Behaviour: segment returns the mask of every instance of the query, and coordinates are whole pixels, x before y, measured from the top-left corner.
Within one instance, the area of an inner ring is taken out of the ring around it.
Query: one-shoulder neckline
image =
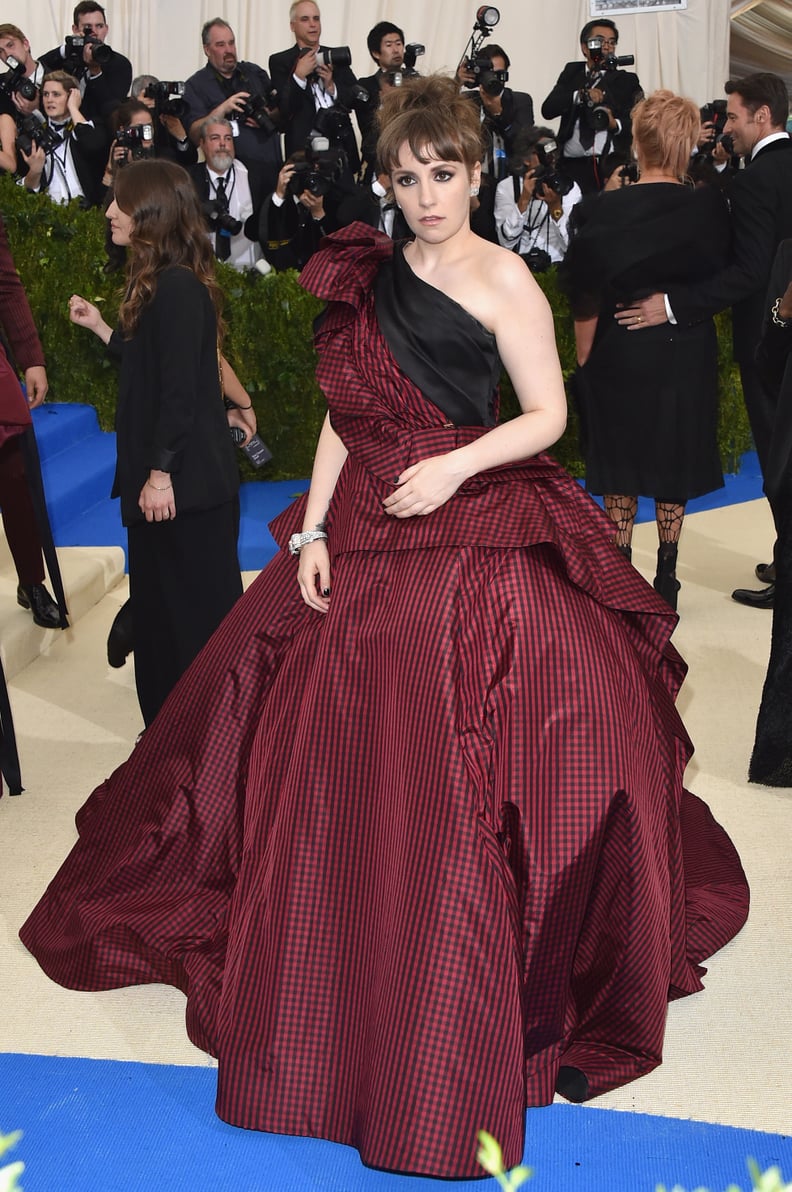
[[[487,327],[461,303],[442,290],[423,279],[412,269],[405,255],[405,243],[394,244],[394,249],[398,251],[401,261],[415,281],[436,293],[461,311],[480,328],[483,333],[492,340],[496,341],[495,333]]]

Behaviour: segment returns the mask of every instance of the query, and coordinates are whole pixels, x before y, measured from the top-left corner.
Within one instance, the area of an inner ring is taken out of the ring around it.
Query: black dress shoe
[[[131,605],[128,599],[118,611],[110,629],[107,641],[107,657],[109,665],[115,669],[124,666],[127,656],[134,650]]]
[[[17,590],[17,601],[20,606],[32,612],[34,623],[43,628],[61,628],[61,616],[57,605],[52,597],[43,584],[24,585],[19,584]]]
[[[757,564],[755,568],[755,574],[760,583],[767,584],[775,583],[776,577],[775,562],[766,564],[762,563]]]
[[[773,583],[760,590],[738,589],[732,592],[732,599],[739,603],[752,607],[772,609],[774,605],[775,584]]]

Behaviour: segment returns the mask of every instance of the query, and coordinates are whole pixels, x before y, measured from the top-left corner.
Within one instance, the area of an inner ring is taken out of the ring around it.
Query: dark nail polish
[[[324,588],[323,590],[322,588],[322,593],[323,597],[329,597],[330,595],[330,588]]]

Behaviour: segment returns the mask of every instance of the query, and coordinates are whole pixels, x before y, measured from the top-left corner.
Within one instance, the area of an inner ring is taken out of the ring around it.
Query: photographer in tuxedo
[[[619,68],[622,63],[616,56],[619,35],[616,25],[609,18],[587,22],[579,35],[584,61],[567,63],[553,89],[542,105],[542,116],[547,120],[561,118],[558,139],[561,149],[561,168],[571,180],[578,183],[583,194],[600,190],[599,160],[605,154],[615,151],[628,153],[631,141],[630,112],[643,93],[637,75]]]
[[[318,6],[311,0],[295,0],[290,9],[290,25],[296,43],[288,49],[270,56],[269,71],[279,98],[279,107],[284,124],[286,156],[303,149],[321,110],[334,107],[348,113],[361,103],[361,89],[348,61],[326,61],[337,52],[321,45],[321,18]],[[339,120],[339,137],[353,175],[359,172],[360,160],[354,131],[347,115],[343,129]],[[342,59],[349,56],[341,53]]]

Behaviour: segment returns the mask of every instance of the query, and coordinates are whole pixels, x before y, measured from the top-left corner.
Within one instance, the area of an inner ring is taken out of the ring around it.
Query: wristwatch
[[[291,555],[299,555],[302,547],[314,541],[321,540],[327,540],[328,534],[322,530],[312,530],[300,533],[294,533],[290,538],[288,542],[288,548]]]

